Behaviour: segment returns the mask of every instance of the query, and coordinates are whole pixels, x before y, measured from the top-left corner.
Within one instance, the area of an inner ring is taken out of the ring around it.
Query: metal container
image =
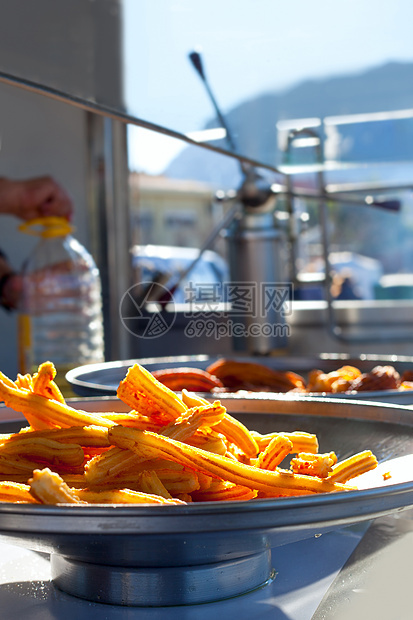
[[[148,606],[186,605],[228,598],[263,585],[273,577],[272,562],[277,555],[277,547],[413,506],[413,482],[411,474],[411,455],[413,451],[413,415],[411,409],[402,406],[312,398],[306,399],[285,397],[276,399],[226,400],[227,409],[250,428],[265,433],[275,429],[290,431],[299,429],[317,434],[321,451],[334,449],[340,459],[369,447],[391,472],[395,457],[408,459],[400,477],[395,476],[386,484],[379,475],[380,486],[354,491],[249,501],[211,502],[169,506],[129,505],[58,505],[58,506],[0,503],[0,538],[38,551],[51,553],[52,579],[59,588],[73,595],[93,601],[124,605]],[[89,411],[112,411],[126,408],[116,399],[71,400],[70,405]],[[0,411],[2,432],[8,432],[25,423],[16,412],[4,407]]]
[[[291,302],[291,286],[287,281],[286,267],[288,262],[285,234],[275,226],[273,210],[264,209],[243,210],[242,216],[234,221],[226,233],[228,244],[232,295],[230,301],[232,306],[231,318],[240,322],[245,328],[234,337],[234,350],[245,351],[251,354],[267,354],[271,351],[286,349],[289,333],[285,318],[286,308]]]

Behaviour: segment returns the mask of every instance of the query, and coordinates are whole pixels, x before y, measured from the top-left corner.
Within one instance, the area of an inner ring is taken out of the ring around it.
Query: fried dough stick
[[[268,471],[244,464],[188,445],[150,432],[117,426],[109,429],[109,439],[117,446],[134,451],[139,454],[154,455],[176,461],[186,466],[216,478],[220,478],[236,484],[267,493],[276,492],[281,489],[302,490],[313,492],[327,492],[349,490],[348,486],[306,476],[296,475],[291,472],[281,471]]]
[[[370,450],[366,450],[350,457],[334,465],[327,479],[327,480],[335,482],[345,482],[361,474],[376,468],[378,464],[377,459]]]
[[[61,466],[70,468],[83,465],[84,459],[84,453],[81,446],[76,444],[62,443],[43,437],[32,438],[30,433],[24,433],[19,437],[5,442],[0,445],[0,460],[7,459],[14,460],[24,457],[35,462],[37,467],[38,462],[48,463],[52,466],[58,467]]]
[[[295,458],[291,459],[290,466],[291,470],[295,473],[299,473],[307,475],[314,475],[324,479],[329,476],[333,469],[333,467],[337,462],[337,458],[334,452],[322,454],[303,453],[299,453]]]
[[[257,492],[249,488],[223,481],[214,481],[214,482],[209,489],[202,491],[196,491],[192,493],[192,499],[197,502],[200,501],[228,501],[251,500],[257,496]]]
[[[97,485],[89,484],[85,477],[78,480],[73,476],[72,477],[62,476],[65,481],[71,486],[79,488],[83,488],[87,487],[94,491],[97,487],[101,490],[121,488],[149,492],[141,486],[141,473],[148,470],[151,474],[155,473],[166,490],[173,496],[184,493],[190,493],[200,488],[197,474],[192,470],[186,470],[178,464],[170,462],[167,469],[160,469],[156,461],[145,461],[137,466],[133,472],[123,473],[114,478],[108,478],[102,481]],[[172,469],[172,465],[177,465],[182,469]]]
[[[208,403],[191,408],[173,422],[172,422],[161,430],[161,434],[180,441],[185,441],[191,437],[199,429],[205,427],[215,427],[220,424],[225,415],[226,411],[219,401],[215,401],[213,404]]]
[[[10,481],[0,482],[0,502],[21,503],[38,503],[36,499],[31,495],[30,490],[30,486],[26,484],[12,482]]]
[[[109,412],[111,413],[100,413],[101,416],[115,424],[133,428],[137,428],[143,430],[150,430],[154,432],[158,432],[165,425],[165,421],[162,422],[158,419],[144,415],[136,411],[131,411],[127,413]]]
[[[60,443],[77,444],[83,447],[110,447],[110,443],[108,437],[108,429],[97,426],[91,425],[89,426],[75,426],[67,428],[58,428],[46,429],[35,431],[23,429],[17,433],[6,435],[0,435],[0,445],[5,442],[20,442],[27,439],[36,440],[40,438],[52,440]]]
[[[20,372],[17,376],[15,383],[15,386],[21,389],[25,389],[29,391],[33,391],[33,376],[28,373],[24,375],[21,375]]]
[[[143,414],[164,420],[165,424],[177,418],[187,410],[187,406],[183,402],[174,392],[161,383],[148,371],[139,364],[136,364],[129,368],[125,378],[119,385],[117,392],[117,396],[127,405]]]
[[[156,471],[152,470],[144,470],[138,475],[137,482],[138,490],[141,492],[157,495],[163,497],[167,499],[172,499],[172,497],[160,479]]]
[[[30,492],[33,497],[42,503],[47,504],[59,504],[63,503],[82,504],[87,503],[80,500],[59,475],[47,468],[41,470],[37,469],[33,471],[33,477],[29,480]]]
[[[30,492],[35,499],[45,504],[87,504],[91,503],[106,504],[132,503],[159,504],[183,504],[182,500],[174,499],[168,499],[158,496],[125,489],[121,489],[102,491],[92,491],[88,489],[71,489],[60,476],[47,468],[41,470],[34,470],[33,477],[29,480]]]
[[[60,390],[54,380],[56,376],[56,370],[53,364],[49,361],[39,365],[37,373],[33,375],[32,384],[32,391],[36,394],[55,400],[61,403],[65,403],[65,400]]]
[[[280,434],[289,439],[293,443],[291,451],[293,453],[298,453],[303,452],[317,454],[319,447],[318,440],[316,435],[302,431],[286,432],[279,433],[275,432],[263,435],[255,431],[251,431],[251,433],[257,442],[260,453],[264,450],[273,438],[275,436]]]
[[[280,464],[287,455],[291,452],[293,444],[288,438],[280,434],[273,437],[270,442],[263,451],[259,454],[257,464],[258,468],[274,471]]]
[[[75,409],[67,405],[12,386],[0,377],[0,399],[4,400],[6,406],[22,413],[25,417],[33,430],[39,430],[54,427],[63,427],[97,425],[108,428],[114,425],[115,423],[95,413],[90,413]]]
[[[146,456],[142,457],[130,451],[114,447],[102,455],[92,459],[86,464],[86,478],[89,485],[96,485],[108,479],[113,479],[126,472],[130,472],[141,463],[147,460]],[[225,410],[217,400],[215,403],[198,406],[188,410],[180,417],[163,428],[163,433],[173,438],[183,441],[193,435],[197,429],[205,425],[210,425],[217,424],[225,414]]]
[[[247,427],[226,412],[224,418],[219,424],[215,425],[214,430],[224,435],[229,442],[237,445],[246,456],[251,458],[257,456],[259,450],[257,442]],[[182,400],[188,407],[192,407],[204,404],[208,404],[208,401],[184,389],[182,392]]]
[[[141,463],[148,460],[148,456],[142,456],[131,451],[113,445],[108,451],[101,455],[94,457],[86,463],[85,470],[85,475],[88,486],[95,486],[103,482],[114,479],[120,475],[133,471],[134,468]]]

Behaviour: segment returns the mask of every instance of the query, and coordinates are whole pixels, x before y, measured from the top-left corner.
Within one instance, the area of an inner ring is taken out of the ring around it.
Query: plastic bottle
[[[101,287],[99,272],[91,255],[71,234],[72,228],[64,218],[49,217],[27,222],[20,227],[21,231],[40,236],[39,241],[25,262],[22,269],[23,281],[22,299],[19,315],[19,365],[21,374],[36,372],[38,365],[46,361],[51,361],[57,369],[56,381],[65,395],[72,395],[64,376],[68,370],[79,365],[102,362],[104,358],[104,342]]]

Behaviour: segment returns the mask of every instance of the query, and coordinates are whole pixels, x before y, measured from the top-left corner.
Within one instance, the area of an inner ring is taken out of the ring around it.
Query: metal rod
[[[237,160],[243,164],[280,174],[280,171],[274,166],[207,143],[201,143],[187,135],[135,117],[122,111],[118,110],[106,105],[85,100],[80,97],[74,96],[48,86],[41,85],[35,82],[25,79],[16,77],[0,71],[0,82],[18,87],[62,102],[124,123],[144,128],[169,137],[180,140],[188,144],[202,148]]]

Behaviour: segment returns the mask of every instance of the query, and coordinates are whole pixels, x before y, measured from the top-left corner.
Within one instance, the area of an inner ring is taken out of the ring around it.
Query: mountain
[[[239,151],[257,160],[278,165],[280,161],[280,153],[277,148],[276,123],[281,120],[379,112],[413,108],[413,63],[391,62],[362,72],[321,79],[309,79],[281,92],[267,92],[240,104],[227,114],[227,122],[239,146]],[[361,124],[348,126],[346,148],[340,158],[352,161],[364,161],[372,158],[376,161],[391,160],[413,159],[413,121],[404,121],[402,135],[395,134],[393,123],[383,123],[372,137]],[[191,178],[211,183],[214,187],[233,187],[240,179],[239,167],[236,161],[194,146],[188,146],[171,163],[164,173],[168,176],[178,178]],[[218,121],[212,118],[205,128],[217,127]],[[222,148],[222,143],[215,143]]]

